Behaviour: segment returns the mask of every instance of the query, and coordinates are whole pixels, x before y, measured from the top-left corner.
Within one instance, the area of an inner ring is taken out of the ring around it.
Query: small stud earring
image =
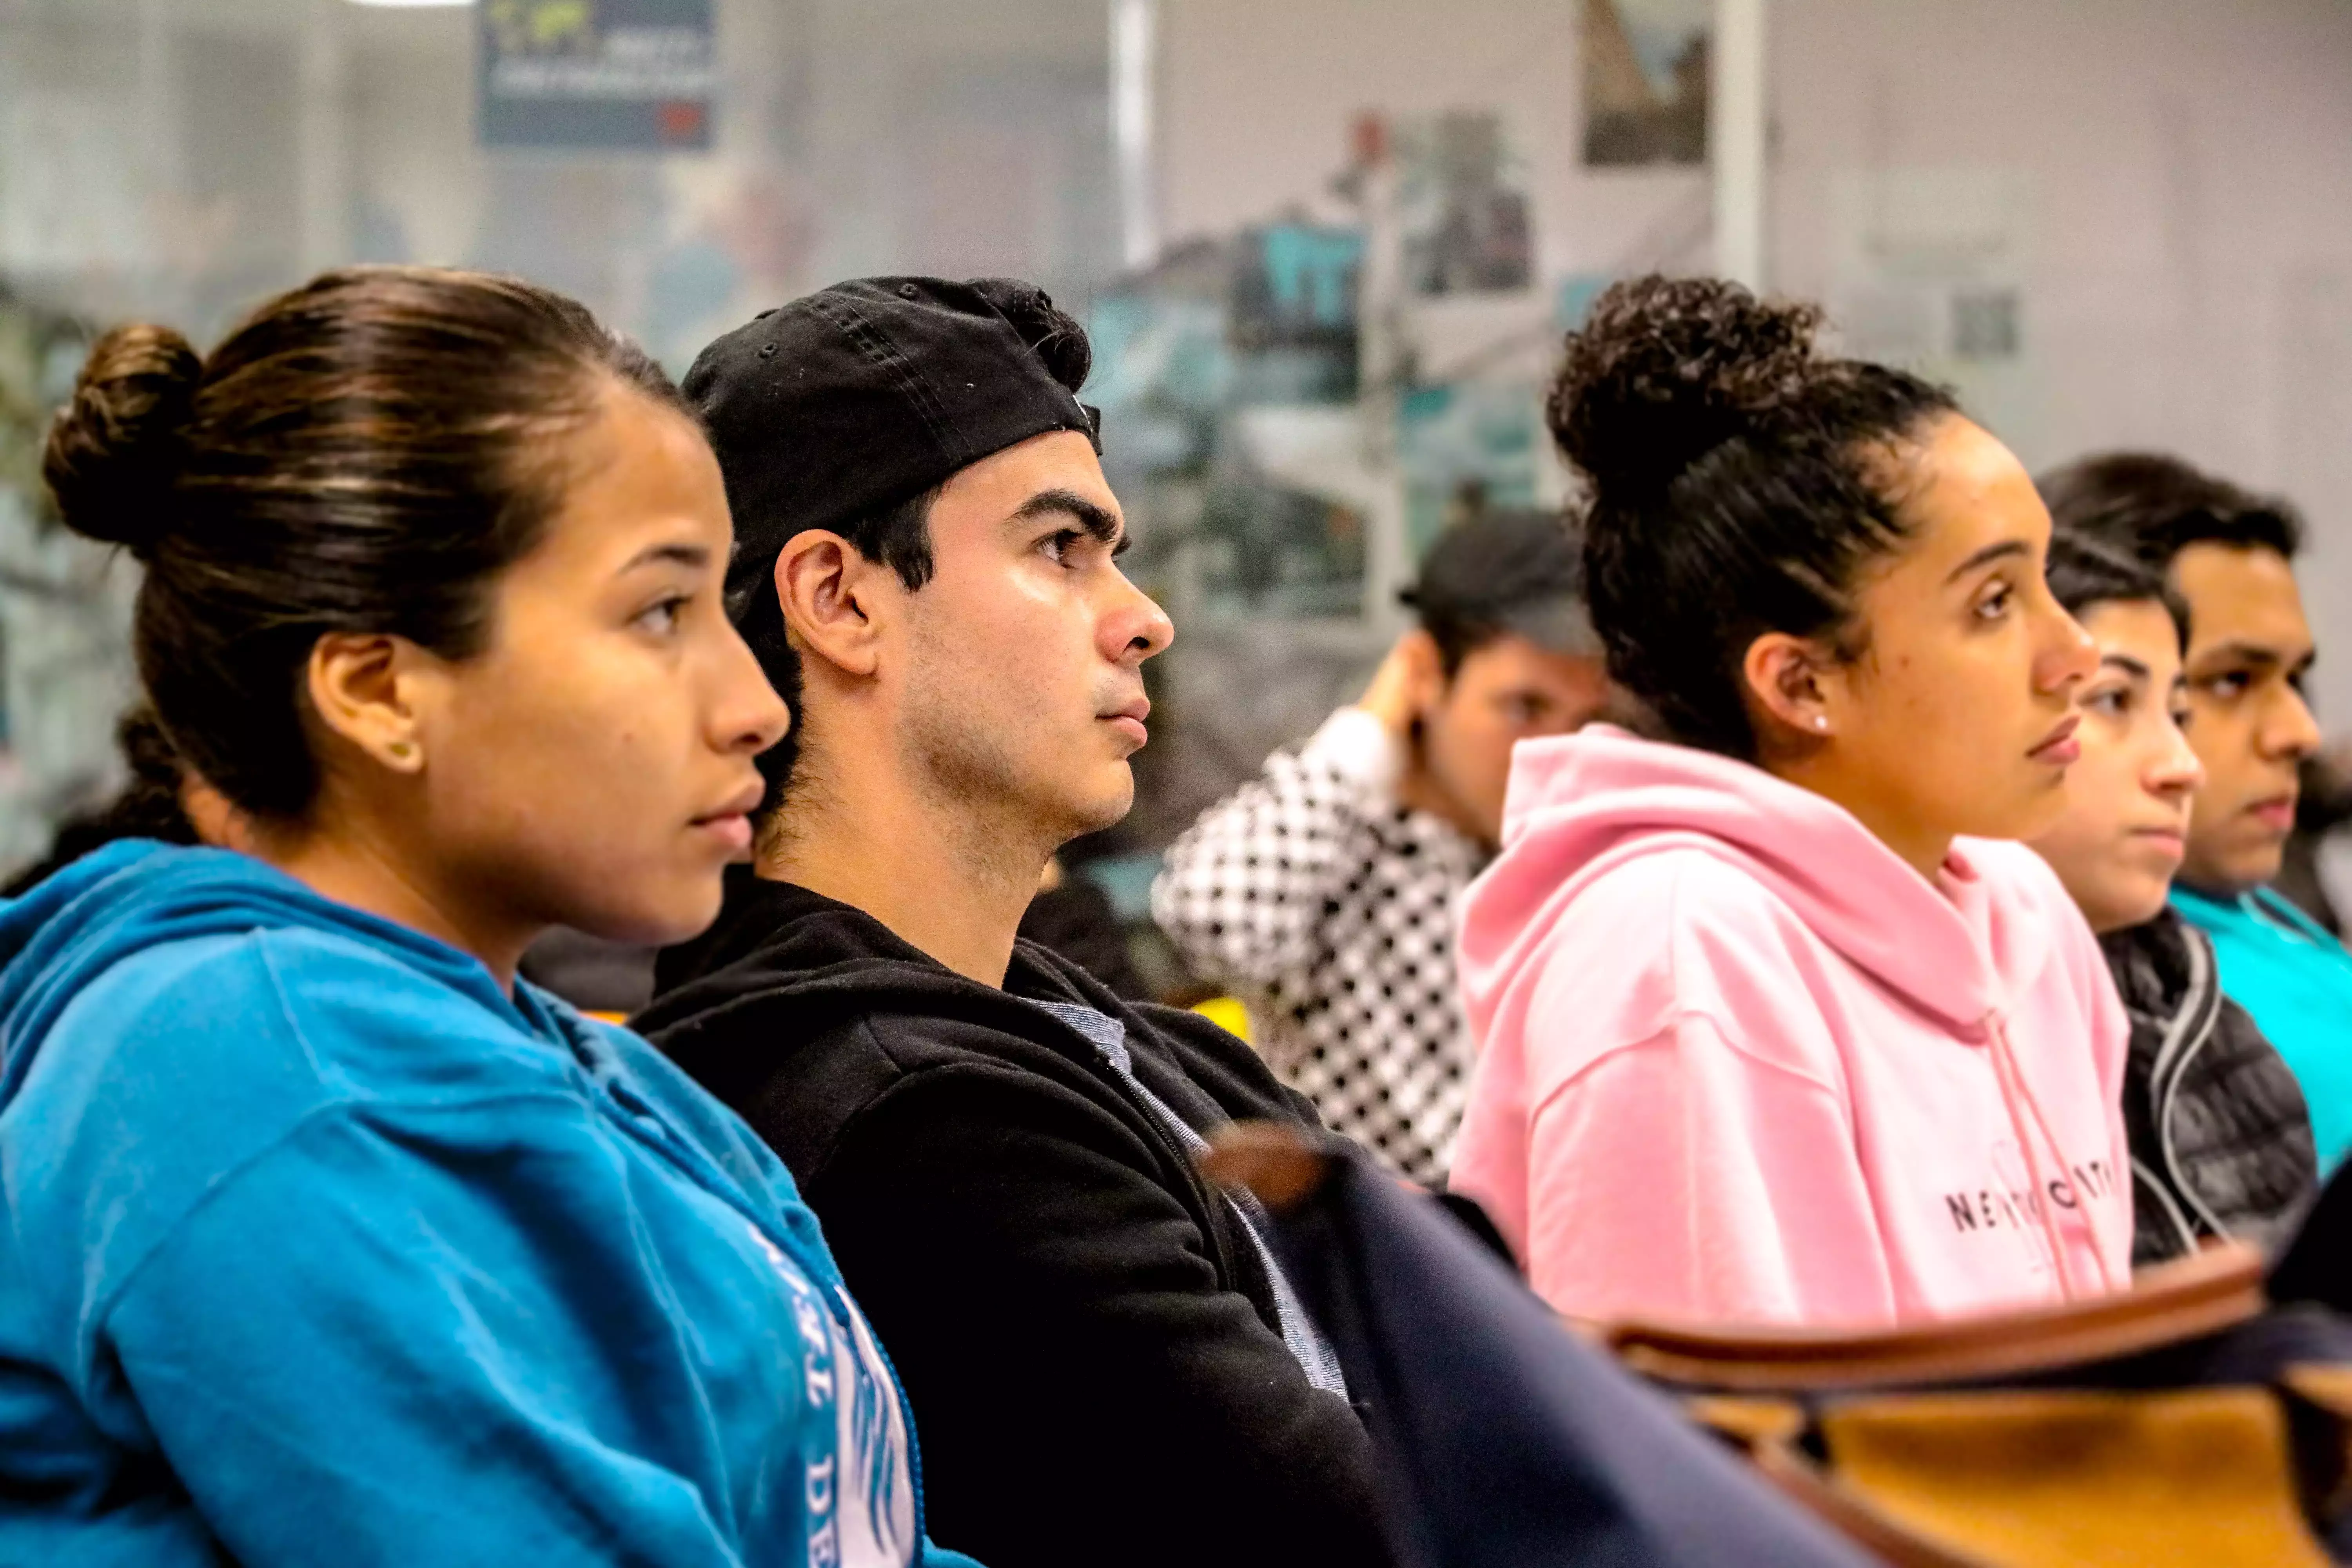
[[[1826,731],[1828,727],[1828,721],[1825,715],[1816,715],[1813,720],[1813,727],[1818,731]]]
[[[405,740],[391,742],[388,749],[394,757],[404,761],[414,752],[414,745]]]

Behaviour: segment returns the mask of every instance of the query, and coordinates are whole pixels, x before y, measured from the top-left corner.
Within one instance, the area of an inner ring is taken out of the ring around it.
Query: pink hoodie
[[[2089,1295],[2128,1283],[2132,1186],[2119,1102],[2128,1027],[2092,933],[2040,857],[2019,845],[1961,839],[1931,885],[1833,803],[1748,764],[1598,726],[1516,749],[1501,856],[1468,891],[1460,963],[1478,1063],[1451,1184],[1487,1206],[1548,1302],[1574,1317],[1875,1327]]]

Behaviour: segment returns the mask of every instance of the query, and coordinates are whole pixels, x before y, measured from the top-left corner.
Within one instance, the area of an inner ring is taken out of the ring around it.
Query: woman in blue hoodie
[[[419,268],[333,273],[268,304],[205,359],[173,331],[126,327],[99,342],[50,437],[46,471],[69,528],[126,547],[146,565],[134,631],[142,679],[190,777],[225,800],[245,854],[125,841],[64,868],[0,916],[0,1562],[29,1563],[942,1564],[964,1561],[925,1543],[905,1401],[783,1169],[751,1132],[631,1034],[586,1021],[514,976],[522,948],[554,923],[647,944],[686,938],[709,922],[761,794],[752,761],[789,720],[725,617],[719,588],[732,533],[719,469],[660,370],[567,300],[515,280]]]

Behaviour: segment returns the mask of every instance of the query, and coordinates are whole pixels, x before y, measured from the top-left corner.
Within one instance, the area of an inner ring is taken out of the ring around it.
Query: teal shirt
[[[2185,919],[2207,933],[2214,945],[2223,992],[2250,1014],[2298,1078],[2308,1106],[2323,1180],[2340,1163],[2352,1144],[2352,951],[2275,893],[2263,889],[2221,900],[2176,887],[2171,900]]]
[[[88,856],[0,910],[0,1563],[58,1568],[522,1563],[528,1568],[973,1568],[922,1541],[914,1437],[902,1396],[789,1174],[748,1127],[628,1031],[593,1024],[525,984],[506,993],[477,961],[425,937],[324,900],[257,860],[131,841]]]

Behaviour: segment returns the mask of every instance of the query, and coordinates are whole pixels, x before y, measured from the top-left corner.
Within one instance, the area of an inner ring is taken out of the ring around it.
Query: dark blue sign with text
[[[478,109],[480,141],[490,147],[677,151],[709,148],[716,74],[712,0],[482,0]]]

